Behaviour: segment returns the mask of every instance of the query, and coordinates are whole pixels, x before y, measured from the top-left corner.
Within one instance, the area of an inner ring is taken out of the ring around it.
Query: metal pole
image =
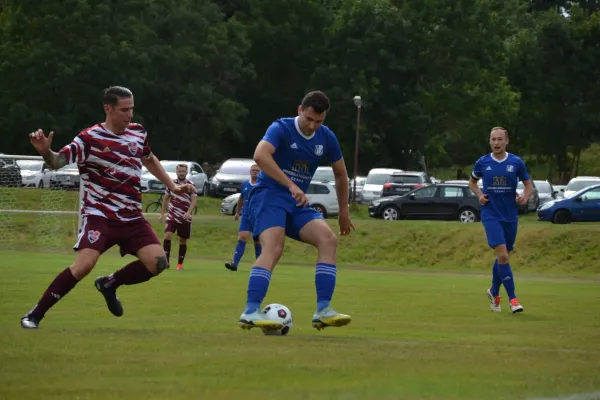
[[[355,141],[354,164],[354,177],[353,188],[352,205],[356,207],[356,187],[358,172],[358,160],[359,140],[360,118],[361,105],[357,105],[357,117],[356,128]]]

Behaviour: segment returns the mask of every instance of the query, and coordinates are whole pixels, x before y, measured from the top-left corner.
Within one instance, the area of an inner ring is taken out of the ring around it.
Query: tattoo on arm
[[[47,165],[52,169],[56,170],[64,167],[67,163],[66,156],[61,153],[57,153],[50,150],[42,155],[42,156]]]
[[[163,272],[164,270],[169,268],[170,267],[165,256],[158,256],[160,257],[156,257],[156,268],[157,270],[156,275],[157,275]]]

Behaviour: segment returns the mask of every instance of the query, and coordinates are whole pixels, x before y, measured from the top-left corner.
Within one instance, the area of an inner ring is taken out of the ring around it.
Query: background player
[[[242,183],[241,188],[240,195],[238,199],[234,219],[236,221],[241,217],[238,233],[238,241],[234,253],[233,261],[230,263],[225,263],[225,267],[232,271],[237,271],[239,262],[243,256],[246,244],[250,237],[252,229],[250,223],[250,219],[247,211],[248,209],[248,196],[252,188],[256,183],[260,169],[257,164],[253,164],[250,169],[250,178]],[[261,255],[261,247],[259,241],[255,239],[254,242],[256,260]]]
[[[179,238],[179,248],[177,270],[183,270],[183,263],[187,249],[187,240],[191,237],[192,218],[192,214],[197,202],[197,194],[195,190],[189,193],[174,194],[166,187],[162,205],[161,212],[159,219],[161,223],[165,223],[164,215],[168,205],[168,214],[166,220],[163,246],[168,263],[170,258],[172,233],[176,231]],[[177,179],[173,182],[177,185],[195,185],[190,180],[186,179],[188,172],[187,164],[179,164],[176,168]]]
[[[335,175],[337,196],[340,208],[339,223],[342,235],[347,235],[355,228],[351,223],[348,206],[348,176],[338,140],[331,130],[322,124],[329,109],[329,100],[323,92],[316,91],[307,93],[298,109],[298,117],[279,119],[272,124],[256,148],[253,158],[261,169],[257,183],[250,192],[248,208],[254,237],[259,237],[262,248],[262,252],[250,274],[248,286],[246,307],[239,320],[240,328],[249,329],[257,326],[273,329],[280,329],[282,324],[267,319],[260,306],[267,292],[271,277],[271,273],[281,256],[284,248],[285,236],[313,245],[318,252],[315,280],[317,296],[317,310],[312,319],[313,328],[321,329],[327,326],[342,326],[351,322],[351,316],[337,313],[329,306],[336,284],[336,265],[337,237],[320,214],[309,206],[305,192],[322,158],[326,156],[331,164]]]
[[[174,193],[181,193],[192,189],[187,185],[176,186],[149,148],[146,131],[140,124],[130,124],[133,115],[134,101],[132,92],[124,87],[110,87],[104,91],[103,100],[106,120],[83,131],[57,153],[51,150],[53,131],[46,137],[41,129],[29,134],[31,143],[42,156],[49,168],[58,169],[70,163],[77,163],[84,190],[81,212],[83,222],[74,248],[77,254],[74,262],[57,276],[44,293],[37,304],[21,319],[22,328],[38,328],[47,311],[68,293],[82,279],[92,270],[102,253],[115,245],[120,246],[122,256],[129,253],[139,258],[109,276],[97,278],[95,282],[96,289],[101,292],[111,313],[117,316],[123,315],[123,307],[116,295],[116,289],[122,285],[131,285],[147,281],[168,268],[166,257],[158,239],[149,224],[142,216],[140,178],[142,164]]]
[[[469,186],[478,197],[481,205],[481,218],[486,234],[489,246],[495,250],[496,258],[493,265],[492,274],[492,284],[487,293],[492,311],[501,312],[499,290],[503,283],[510,301],[510,308],[513,313],[522,312],[523,308],[516,297],[514,279],[511,267],[509,263],[509,256],[513,249],[516,238],[518,226],[518,205],[526,205],[533,188],[532,183],[524,162],[517,156],[506,152],[509,139],[507,129],[496,127],[491,130],[490,137],[490,142],[492,153],[481,157],[475,164]],[[522,196],[517,195],[516,190],[519,180],[523,182],[525,187]],[[483,191],[479,189],[477,183],[478,179],[483,179]]]

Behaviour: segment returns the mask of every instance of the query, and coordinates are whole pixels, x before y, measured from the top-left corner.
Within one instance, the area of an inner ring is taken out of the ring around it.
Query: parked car
[[[402,195],[416,189],[432,183],[431,179],[428,174],[424,172],[405,171],[403,172],[396,172],[391,175],[388,180],[383,186],[381,194],[381,197],[384,197],[398,195]]]
[[[534,182],[537,189],[538,189],[539,201],[540,205],[557,198],[557,192],[553,186],[549,181],[545,180],[544,181],[540,180],[535,180]]]
[[[79,170],[77,164],[73,163],[74,164],[69,164],[55,171],[50,174],[48,186],[50,189],[73,190],[79,190],[80,183],[80,179]]]
[[[50,187],[49,186],[50,177],[52,173],[50,169],[48,169],[44,161],[39,160],[15,160],[20,169],[22,178],[22,187],[39,188],[41,189]]]
[[[539,193],[534,181],[532,179],[532,183],[533,189],[531,195],[529,196],[527,204],[523,205],[519,205],[519,212],[522,213],[534,212],[539,206],[540,202]],[[522,182],[518,182],[517,188],[516,190],[518,195],[522,195],[524,190],[524,185]]]
[[[558,199],[566,197],[564,196],[566,188],[566,185],[553,185],[553,187],[556,192],[556,198]]]
[[[206,195],[208,191],[208,179],[202,168],[198,163],[189,161],[183,161],[161,160],[160,162],[168,174],[173,180],[177,179],[176,171],[177,165],[184,164],[188,165],[188,174],[186,178],[192,182],[195,185],[197,193],[202,195]],[[165,185],[161,182],[144,168],[142,168],[142,180],[141,185],[143,192],[145,187],[148,192],[161,193],[165,191]]]
[[[538,220],[543,221],[549,221],[560,224],[568,224],[572,222],[595,221],[600,221],[600,184],[596,184],[582,189],[570,196],[563,199],[549,201],[540,206],[537,211]]]
[[[0,186],[11,187],[20,187],[22,183],[21,171],[19,167],[14,160],[10,159],[0,159]]]
[[[250,178],[250,167],[256,162],[251,159],[243,159],[233,158],[224,162],[213,177],[209,180],[209,194],[213,197],[226,197],[234,193],[239,193],[241,189],[241,184],[246,180]]]
[[[373,201],[369,207],[369,216],[376,218],[381,218],[387,220],[412,219],[454,219],[466,223],[472,223],[478,221],[480,217],[480,206],[478,198],[467,185],[443,183],[439,184],[433,184],[419,188],[401,196],[384,197]]]
[[[570,197],[580,190],[593,185],[600,183],[600,177],[592,176],[582,176],[576,177],[571,179],[567,185],[564,192],[564,197],[566,198]]]
[[[312,179],[315,180],[327,181],[331,182],[335,182],[335,174],[334,176],[333,168],[329,166],[320,166],[319,168],[318,166]]]
[[[380,168],[376,168],[371,170],[370,170],[364,185],[362,197],[364,202],[368,203],[380,197],[383,186],[389,179],[392,174],[396,172],[404,172],[400,169]]]
[[[312,207],[321,213],[325,218],[339,215],[339,205],[337,200],[337,196],[334,185],[328,181],[313,180],[310,183],[306,193]],[[223,198],[220,209],[222,213],[226,215],[234,215],[237,210],[237,202],[241,193],[236,193]]]
[[[357,176],[356,181],[356,201],[359,203],[363,203],[363,195],[364,187],[367,177]],[[350,197],[352,200],[352,192],[354,189],[354,179],[350,179]]]

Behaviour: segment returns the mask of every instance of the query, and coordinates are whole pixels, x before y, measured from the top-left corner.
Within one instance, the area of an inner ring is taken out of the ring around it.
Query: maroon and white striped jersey
[[[115,134],[108,130],[100,123],[92,127],[85,129],[75,137],[71,144],[65,146],[59,152],[65,155],[68,163],[77,163],[84,189],[81,210],[81,215],[96,215],[112,220],[124,222],[142,218],[141,172],[142,162],[142,157],[148,157],[151,153],[145,128],[138,124],[130,124],[122,134]]]
[[[167,220],[171,220],[177,223],[186,223],[191,221],[185,220],[182,216],[189,210],[192,200],[192,196],[197,196],[196,192],[190,193],[175,194],[171,192],[168,188],[165,188],[165,194],[171,197],[168,206],[168,211]],[[182,181],[178,180],[174,180],[176,185],[182,185],[186,184],[195,185],[189,180],[185,179]]]

